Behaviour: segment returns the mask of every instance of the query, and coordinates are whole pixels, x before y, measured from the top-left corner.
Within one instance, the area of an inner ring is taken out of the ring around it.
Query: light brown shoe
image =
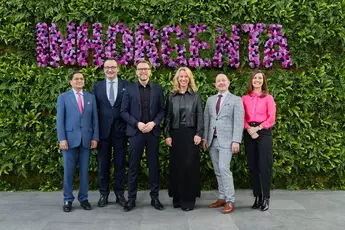
[[[224,207],[222,212],[223,214],[227,214],[233,212],[234,208],[235,208],[234,204],[230,202],[231,203],[226,203]]]
[[[223,207],[226,203],[226,201],[224,200],[218,199],[217,201],[213,203],[208,205],[209,208],[216,208]]]

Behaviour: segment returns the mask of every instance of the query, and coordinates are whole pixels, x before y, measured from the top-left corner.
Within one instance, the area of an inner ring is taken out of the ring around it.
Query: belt
[[[249,125],[253,127],[255,127],[259,126],[262,122],[248,122]]]

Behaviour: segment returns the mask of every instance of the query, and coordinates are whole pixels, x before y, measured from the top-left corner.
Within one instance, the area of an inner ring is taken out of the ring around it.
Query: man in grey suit
[[[228,89],[230,82],[226,75],[222,74],[217,75],[215,84],[218,91],[217,94],[208,98],[206,104],[204,114],[204,133],[203,142],[202,144],[205,151],[208,147],[212,161],[218,184],[219,197],[217,201],[209,205],[210,208],[224,207],[222,213],[231,213],[234,209],[235,194],[232,173],[230,170],[230,164],[233,153],[239,152],[243,129],[244,127],[244,110],[241,98],[230,93]]]

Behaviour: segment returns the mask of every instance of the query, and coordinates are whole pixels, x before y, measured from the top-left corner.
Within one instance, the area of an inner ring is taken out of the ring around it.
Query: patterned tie
[[[216,114],[218,115],[220,107],[220,106],[222,95],[218,95],[218,99],[216,105]]]
[[[216,114],[218,115],[220,107],[220,106],[222,95],[218,95],[218,99],[216,105]],[[217,131],[215,127],[214,132],[214,136],[217,136]]]
[[[78,97],[78,105],[81,115],[83,112],[82,100],[80,92],[77,93]]]
[[[113,87],[114,81],[111,81],[110,84],[111,84],[110,87],[109,97],[109,101],[111,105],[112,106],[113,106],[115,102],[114,89]]]

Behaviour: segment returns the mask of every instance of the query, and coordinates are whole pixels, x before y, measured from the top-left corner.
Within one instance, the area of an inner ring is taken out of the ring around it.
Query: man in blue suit
[[[77,157],[78,158],[79,168],[80,186],[78,195],[78,199],[83,209],[90,210],[91,206],[88,200],[88,173],[90,154],[91,149],[96,148],[99,139],[98,122],[97,107],[95,97],[91,94],[83,91],[84,83],[84,78],[81,72],[76,72],[71,75],[70,83],[73,89],[59,95],[57,102],[57,107],[56,124],[59,144],[63,154],[64,162],[64,201],[63,210],[67,212],[71,211],[72,203],[74,199],[73,192],[74,173],[76,166]]]
[[[123,208],[126,202],[124,195],[125,165],[125,153],[127,142],[127,137],[125,136],[126,128],[126,122],[121,118],[120,113],[121,103],[123,94],[127,85],[127,81],[121,80],[117,76],[119,69],[118,63],[113,59],[107,59],[104,63],[104,72],[106,76],[105,80],[101,81],[94,85],[93,92],[96,98],[98,110],[100,139],[98,147],[98,172],[99,184],[100,198],[97,206],[102,207],[106,206],[108,202],[110,179],[110,173],[112,150],[113,148],[114,180],[114,185],[113,189],[116,196],[116,203],[120,204]]]
[[[121,107],[121,116],[127,123],[126,135],[129,136],[129,145],[130,151],[129,160],[128,183],[128,201],[124,209],[126,212],[132,210],[135,206],[135,202],[137,193],[138,177],[138,172],[140,167],[140,163],[145,146],[146,148],[146,153],[149,170],[151,204],[156,210],[163,210],[163,207],[158,198],[159,194],[159,174],[158,153],[160,133],[160,123],[164,117],[164,103],[162,86],[149,81],[151,73],[151,66],[149,62],[145,61],[139,61],[136,67],[136,73],[138,77],[138,81],[128,86],[124,94]]]

